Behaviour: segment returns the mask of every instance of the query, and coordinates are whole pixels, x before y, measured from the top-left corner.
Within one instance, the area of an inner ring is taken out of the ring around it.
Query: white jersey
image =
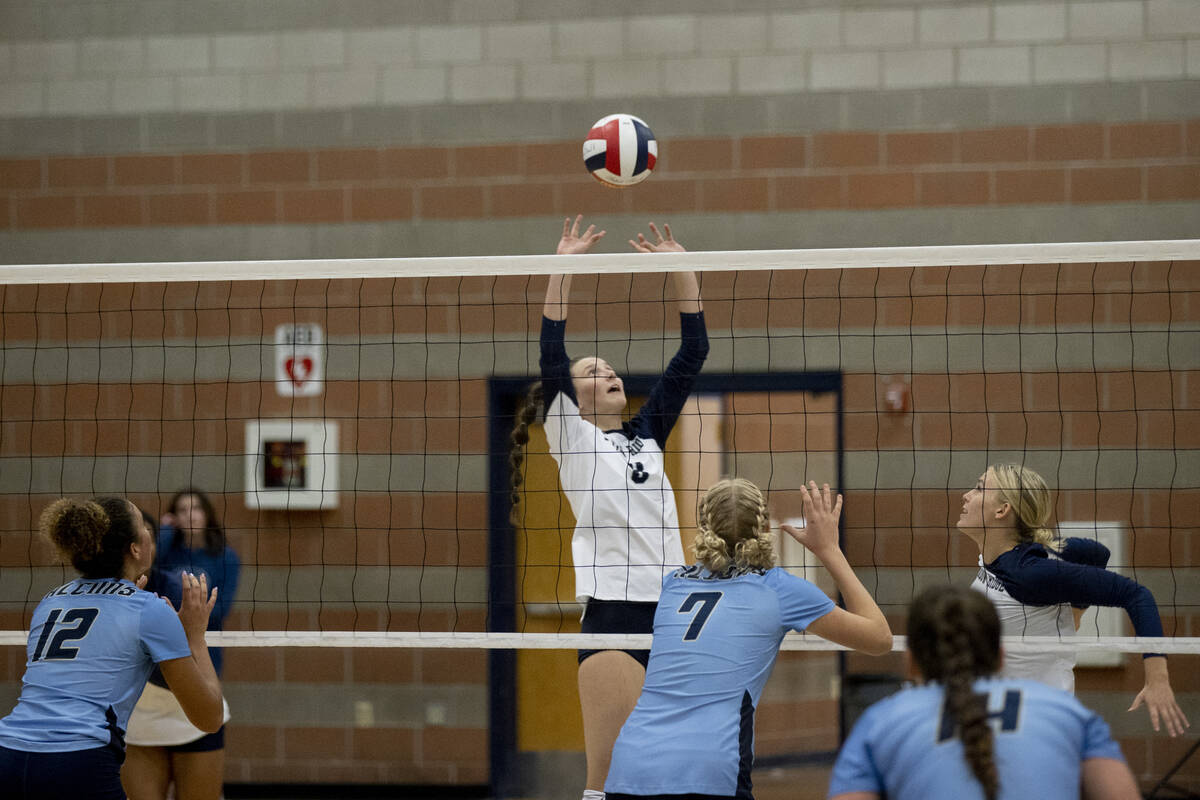
[[[577,520],[572,542],[577,599],[657,601],[664,578],[684,563],[673,490],[665,471],[664,455],[654,437],[635,434],[631,440],[623,431],[603,431],[580,416],[578,406],[564,393],[556,394],[548,410],[544,425],[551,453],[559,465],[560,482]]]
[[[1000,578],[988,570],[979,556],[979,571],[971,587],[985,594],[994,605],[1000,619],[1002,636],[1053,636],[1067,639],[1075,635],[1072,607],[1068,603],[1040,606],[1025,605],[1013,598]],[[1075,657],[1074,653],[1023,653],[1005,651],[1001,677],[1033,680],[1064,691],[1073,692]]]

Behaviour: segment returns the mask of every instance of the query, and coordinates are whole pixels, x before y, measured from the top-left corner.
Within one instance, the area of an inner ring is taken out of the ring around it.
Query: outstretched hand
[[[562,236],[557,248],[557,254],[580,254],[587,253],[597,241],[605,235],[606,231],[602,230],[596,233],[594,225],[589,225],[582,235],[578,232],[582,219],[582,213],[573,222],[569,217],[564,220]]]
[[[636,240],[630,239],[629,243],[639,252],[653,253],[664,252],[686,252],[685,248],[673,238],[669,224],[664,224],[662,233],[652,221],[648,226],[655,241],[648,240],[643,234],[639,232]]]
[[[1165,725],[1168,734],[1173,737],[1183,734],[1190,724],[1176,700],[1170,685],[1165,683],[1148,681],[1127,711],[1133,711],[1144,704],[1148,710],[1153,730],[1158,733],[1161,724]]]
[[[839,493],[834,500],[829,485],[825,483],[819,490],[815,481],[809,481],[807,487],[802,488],[801,493],[803,511],[806,522],[804,529],[798,529],[786,524],[781,527],[794,539],[820,558],[824,553],[838,548],[838,526],[843,500]]]

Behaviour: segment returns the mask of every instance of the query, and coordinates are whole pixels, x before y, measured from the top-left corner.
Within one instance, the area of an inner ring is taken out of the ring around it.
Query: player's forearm
[[[690,271],[672,273],[679,304],[680,313],[699,313],[702,309],[699,283],[695,273]]]
[[[1164,656],[1148,656],[1143,659],[1143,664],[1145,683],[1148,686],[1170,686],[1168,670],[1168,659]]]
[[[829,572],[842,596],[845,610],[865,620],[871,625],[873,634],[878,638],[879,652],[887,652],[892,646],[892,632],[885,617],[873,598],[860,581],[840,549],[833,548],[818,555],[822,563]]]
[[[567,302],[569,295],[571,279],[571,275],[551,275],[548,282],[543,313],[546,318],[557,321],[565,320],[567,316]]]

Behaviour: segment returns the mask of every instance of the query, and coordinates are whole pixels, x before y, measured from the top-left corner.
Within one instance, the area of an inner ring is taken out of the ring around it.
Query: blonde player
[[[1052,497],[1043,478],[1037,472],[1019,465],[1001,464],[991,466],[965,495],[957,528],[976,543],[980,551],[980,569],[972,587],[987,596],[996,606],[1005,635],[1073,637],[1076,625],[1072,607],[1108,606],[1125,608],[1139,637],[1161,637],[1163,632],[1155,600],[1149,590],[1132,580],[1102,568],[1108,553],[1096,554],[1097,544],[1080,538],[1057,541],[1046,525],[1052,509]],[[1148,652],[1144,657],[1145,685],[1128,710],[1147,705],[1154,731],[1164,724],[1170,736],[1180,735],[1189,724],[1171,690],[1165,656]],[[1073,691],[1074,654],[1024,653],[1009,655],[1002,674],[1006,677],[1030,678],[1066,691]]]

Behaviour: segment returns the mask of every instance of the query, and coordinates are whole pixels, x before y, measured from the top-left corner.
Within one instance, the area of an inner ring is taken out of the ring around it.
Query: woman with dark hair
[[[154,542],[139,510],[124,498],[102,497],[87,501],[63,498],[51,504],[40,516],[39,530],[80,573],[80,577],[48,592],[33,613],[21,694],[12,713],[0,721],[0,785],[7,800],[124,799],[119,772],[125,753],[124,735],[129,715],[151,671],[157,664],[191,723],[204,732],[221,728],[222,690],[204,642],[205,625],[219,593],[214,587],[210,594],[205,576],[182,574],[179,612],[142,587],[154,556]]]
[[[910,675],[924,684],[904,690],[871,706],[856,723],[835,762],[829,793],[831,800],[928,800],[934,798],[1005,800],[1079,797],[1095,800],[1136,800],[1141,794],[1106,723],[1067,693],[1033,681],[998,677],[1003,658],[1000,646],[1001,624],[994,607],[983,595],[968,588],[942,585],[922,590],[911,604],[908,619],[908,658]]]
[[[583,633],[649,633],[663,577],[684,563],[673,490],[665,472],[665,445],[708,353],[708,344],[697,278],[691,271],[673,273],[680,314],[680,347],[641,409],[629,420],[623,419],[627,401],[622,380],[605,360],[595,355],[570,361],[564,343],[571,276],[551,275],[547,286],[541,333],[541,378],[519,410],[512,438],[513,519],[519,521],[521,471],[529,425],[542,418],[551,452],[558,464],[560,482],[577,520],[572,542],[576,597],[585,606],[581,626]],[[578,675],[587,765],[585,800],[601,798],[613,742],[640,692],[648,656],[647,650],[580,650]],[[558,254],[584,254],[605,235],[591,226],[580,234],[581,216],[564,221]],[[651,222],[652,241],[640,234],[629,243],[641,253],[683,252],[667,225],[662,232]]]
[[[166,800],[170,783],[175,782],[177,800],[217,800],[221,795],[224,776],[224,725],[217,732],[205,732],[191,724],[159,672],[154,672],[132,714],[127,735],[128,755],[121,777],[131,800]],[[182,568],[207,577],[209,584],[221,590],[208,618],[207,630],[221,631],[235,595],[241,564],[234,550],[227,546],[225,535],[210,498],[203,492],[190,486],[176,493],[170,500],[157,539],[157,555],[147,588],[174,601],[181,589],[177,576]],[[222,667],[222,650],[214,647],[209,651],[218,676]],[[224,722],[230,720],[227,703],[223,711]]]
[[[965,493],[957,528],[978,546],[980,569],[972,586],[995,604],[1004,635],[1074,637],[1078,609],[1088,606],[1121,607],[1126,611],[1138,637],[1162,637],[1163,631],[1155,599],[1147,587],[1105,568],[1109,551],[1097,542],[1082,538],[1059,539],[1048,526],[1054,500],[1044,479],[1034,470],[1013,463],[989,466],[974,488]],[[1143,656],[1145,683],[1129,710],[1146,705],[1154,731],[1164,724],[1171,737],[1182,733],[1189,725],[1172,692],[1165,655],[1148,653]],[[1002,672],[1005,677],[1029,678],[1066,691],[1074,691],[1074,653],[1037,652],[1011,654]]]
[[[710,488],[700,503],[694,547],[697,564],[676,570],[665,579],[654,622],[651,656],[643,690],[614,747],[605,791],[609,800],[751,798],[755,711],[786,632],[800,629],[862,652],[878,655],[891,650],[893,639],[885,617],[852,570],[838,544],[838,523],[843,499],[811,482],[801,493],[806,526],[801,530],[784,525],[784,530],[813,553],[827,569],[846,601],[841,609],[815,585],[776,566],[776,550],[765,496],[755,483],[737,478],[721,480]]]

